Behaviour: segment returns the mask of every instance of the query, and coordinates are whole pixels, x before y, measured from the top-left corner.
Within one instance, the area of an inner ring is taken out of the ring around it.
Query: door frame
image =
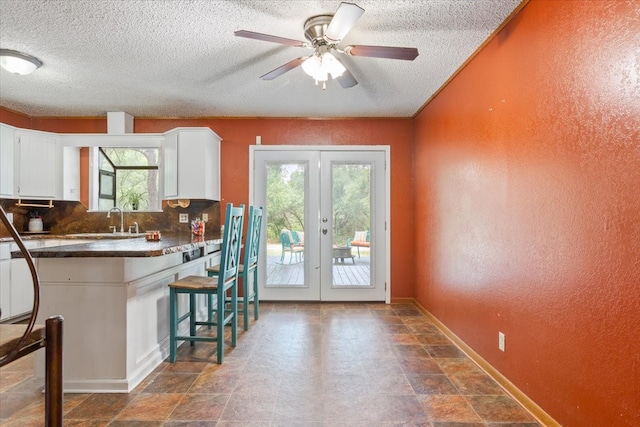
[[[390,145],[384,145],[271,145],[265,146],[257,144],[249,146],[249,204],[253,206],[255,199],[254,177],[255,163],[255,151],[334,151],[380,151],[384,152],[385,160],[385,192],[384,197],[385,201],[384,226],[385,239],[384,249],[385,255],[383,260],[385,267],[385,303],[388,304],[391,302],[391,252],[391,221],[390,190],[391,186],[390,155]],[[262,227],[261,233],[260,246],[258,286],[264,287],[266,278],[266,227]],[[260,138],[256,137],[256,142],[259,142]]]

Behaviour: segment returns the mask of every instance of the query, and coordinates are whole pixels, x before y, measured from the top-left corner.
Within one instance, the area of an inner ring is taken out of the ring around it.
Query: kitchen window
[[[97,210],[108,210],[113,207],[118,207],[127,211],[156,211],[160,209],[159,188],[159,148],[155,147],[98,147],[97,152]]]

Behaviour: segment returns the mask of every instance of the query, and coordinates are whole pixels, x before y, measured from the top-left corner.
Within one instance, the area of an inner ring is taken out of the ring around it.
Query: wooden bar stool
[[[176,359],[177,341],[190,341],[192,346],[197,341],[217,342],[217,364],[223,363],[224,351],[224,326],[229,324],[231,328],[231,345],[235,347],[237,338],[237,284],[243,222],[244,216],[244,205],[234,208],[230,202],[226,208],[225,230],[223,238],[221,260],[221,274],[216,277],[196,276],[188,276],[169,284],[170,292],[170,349],[169,360],[172,364]],[[208,303],[208,319],[204,321],[197,321],[196,297],[197,294],[206,295]],[[178,298],[179,294],[187,294],[189,306],[187,312],[181,316],[178,313]],[[203,325],[216,327],[216,336],[197,336],[197,327]],[[189,318],[189,335],[178,335],[179,324]],[[231,294],[229,306],[225,302],[227,291]],[[214,294],[216,298],[215,308],[212,303]]]
[[[259,314],[258,279],[258,259],[260,244],[261,230],[264,211],[262,207],[258,207],[250,206],[249,211],[248,227],[245,240],[243,262],[239,267],[238,275],[242,279],[243,289],[242,299],[243,303],[243,322],[244,330],[247,331],[249,324],[249,306],[251,301],[253,301],[254,307],[254,320],[258,320]],[[207,269],[207,272],[210,277],[215,277],[219,275],[220,266],[216,265]]]

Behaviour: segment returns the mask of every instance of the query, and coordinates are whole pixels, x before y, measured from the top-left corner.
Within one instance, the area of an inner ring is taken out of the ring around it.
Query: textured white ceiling
[[[359,83],[354,88],[344,89],[336,82],[329,81],[324,91],[298,67],[271,81],[262,81],[259,76],[293,59],[311,53],[310,49],[291,47],[233,36],[240,28],[304,41],[303,24],[309,16],[334,13],[340,1],[284,0],[280,1],[234,0],[0,0],[0,47],[30,53],[45,64],[30,76],[15,76],[4,70],[0,70],[0,105],[33,116],[103,116],[109,111],[125,111],[135,116],[218,117],[412,117],[428,99],[520,4],[520,0],[353,0],[366,12],[340,45],[353,44],[417,47],[420,54],[414,61],[340,56]]]

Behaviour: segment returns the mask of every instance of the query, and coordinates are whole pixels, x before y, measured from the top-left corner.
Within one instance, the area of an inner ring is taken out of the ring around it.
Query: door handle
[[[322,231],[323,234],[326,235],[328,230],[325,228],[323,228]]]

